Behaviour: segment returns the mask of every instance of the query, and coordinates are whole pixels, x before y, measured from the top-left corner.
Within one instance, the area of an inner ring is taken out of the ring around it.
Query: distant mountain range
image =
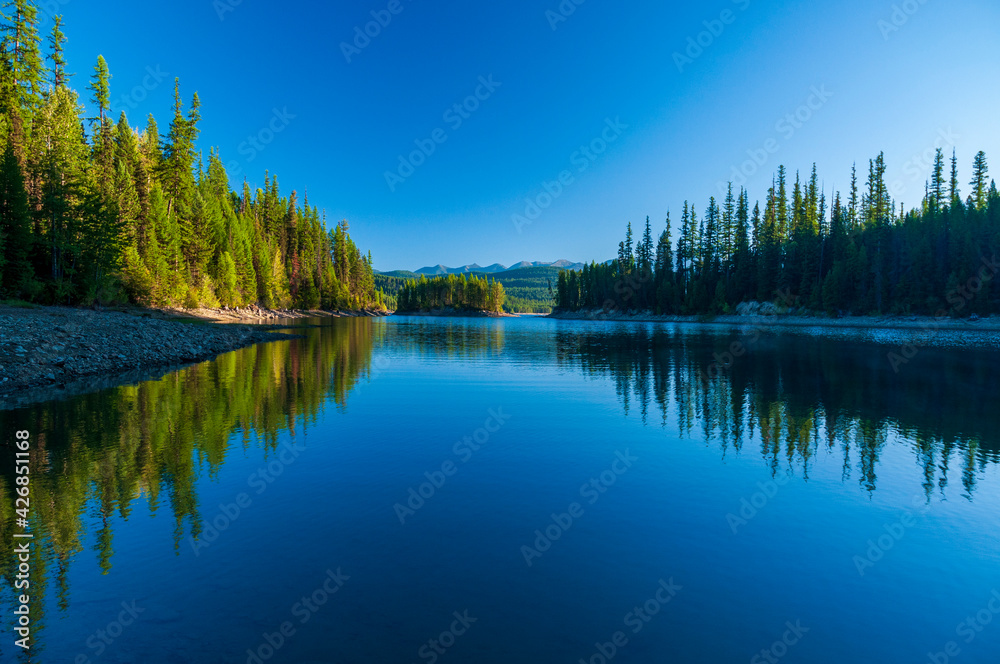
[[[505,266],[499,263],[484,267],[474,263],[460,267],[452,268],[442,265],[420,268],[414,274],[432,276],[456,274],[455,275],[476,273],[481,274],[492,274],[533,267],[550,267],[577,271],[583,269],[585,263],[574,263],[567,260],[561,260],[553,262],[533,262],[523,261],[511,266]]]

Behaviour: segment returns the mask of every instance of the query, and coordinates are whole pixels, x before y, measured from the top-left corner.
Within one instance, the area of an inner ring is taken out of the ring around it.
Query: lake
[[[544,319],[443,319],[395,317],[306,322],[295,327],[302,338],[252,347],[154,380],[0,413],[3,432],[31,431],[33,662],[332,664],[348,663],[639,662],[951,662],[995,664],[1000,656],[1000,353],[995,336],[969,331],[932,333],[802,328],[767,333],[749,326],[573,322]],[[4,622],[0,661],[26,661],[13,644],[16,558],[9,546],[2,557]],[[3,447],[3,542],[13,542],[13,447]]]

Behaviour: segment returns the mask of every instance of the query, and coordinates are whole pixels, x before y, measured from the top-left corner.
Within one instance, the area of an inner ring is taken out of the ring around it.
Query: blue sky
[[[266,168],[277,175],[285,193],[294,188],[327,211],[330,221],[347,218],[358,245],[372,250],[377,269],[415,269],[429,264],[512,263],[522,260],[604,260],[613,256],[627,221],[641,225],[649,215],[658,234],[668,209],[676,219],[686,198],[702,212],[720,185],[745,163],[751,199],[762,199],[779,162],[806,175],[815,161],[827,190],[847,188],[853,160],[866,172],[867,160],[884,149],[897,200],[915,206],[922,196],[934,147],[957,148],[963,184],[969,180],[976,150],[1000,160],[1000,91],[992,78],[1000,58],[1000,7],[993,0],[847,0],[835,3],[722,0],[701,3],[522,0],[494,3],[419,0],[267,3],[251,0],[103,1],[99,10],[82,0],[43,0],[39,5],[65,14],[69,64],[82,91],[98,54],[104,54],[112,71],[112,107],[140,127],[152,111],[165,131],[169,119],[173,76],[179,76],[185,101],[197,90],[203,101],[200,148],[218,147],[231,170],[260,186]],[[400,169],[400,155],[417,167]],[[544,205],[528,210],[528,198]]]

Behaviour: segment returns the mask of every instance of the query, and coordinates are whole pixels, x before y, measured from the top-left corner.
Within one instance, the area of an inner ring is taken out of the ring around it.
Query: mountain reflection
[[[876,491],[878,461],[891,435],[912,447],[924,474],[923,487],[928,497],[947,486],[952,468],[959,468],[966,497],[972,499],[978,476],[988,463],[1000,460],[995,405],[1000,394],[994,371],[1000,366],[1000,354],[993,350],[925,348],[897,374],[888,359],[891,346],[806,335],[776,335],[753,332],[691,332],[688,328],[631,326],[626,329],[561,330],[555,339],[560,364],[579,367],[585,374],[611,378],[626,415],[636,411],[647,424],[655,411],[665,427],[672,412],[683,436],[718,443],[724,457],[731,450],[742,451],[749,440],[759,439],[760,451],[775,474],[784,467],[799,467],[807,480],[813,458],[822,447],[842,453],[844,481],[854,476],[867,491]]]

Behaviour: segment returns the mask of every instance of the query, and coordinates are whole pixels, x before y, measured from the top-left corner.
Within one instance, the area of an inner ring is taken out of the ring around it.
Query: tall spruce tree
[[[989,179],[987,161],[985,152],[979,151],[974,158],[973,169],[973,176],[970,184],[972,192],[971,195],[975,208],[980,211],[985,209],[988,199]]]
[[[8,144],[0,161],[0,244],[3,257],[0,261],[0,289],[9,296],[22,297],[25,286],[32,280],[31,264],[28,260],[31,247],[31,217],[28,198],[20,166],[16,157],[13,145]]]
[[[0,9],[0,25],[3,31],[2,49],[10,64],[13,83],[17,91],[18,109],[24,116],[25,121],[30,121],[41,102],[42,90],[44,79],[44,65],[40,50],[40,38],[38,30],[38,9],[31,0],[13,0],[4,3]]]
[[[62,30],[63,19],[62,15],[56,15],[54,19],[53,29],[49,39],[50,54],[47,58],[52,62],[51,75],[51,81],[54,87],[58,88],[66,86],[71,75],[66,73],[66,64],[64,48],[66,37]]]
[[[91,84],[88,87],[92,94],[91,99],[98,110],[98,117],[94,119],[102,126],[107,120],[107,114],[110,109],[110,80],[112,77],[107,63],[103,55],[99,55],[95,66]]]
[[[944,189],[945,185],[944,174],[944,155],[943,150],[939,148],[936,152],[932,171],[932,175],[928,192],[928,210],[935,212],[939,212],[946,204],[945,194]]]

